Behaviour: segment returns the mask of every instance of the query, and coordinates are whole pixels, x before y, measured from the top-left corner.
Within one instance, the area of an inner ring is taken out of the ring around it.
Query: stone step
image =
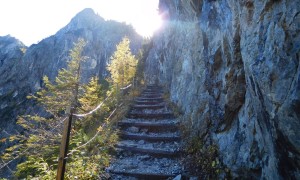
[[[159,90],[153,91],[149,90],[145,90],[141,92],[143,93],[141,94],[158,94],[163,95],[163,91]]]
[[[165,107],[165,103],[159,103],[161,104],[149,105],[137,105],[139,104],[135,105],[132,105],[131,108],[134,109],[140,109],[138,110],[143,109],[160,109]]]
[[[134,140],[142,140],[150,142],[161,141],[163,142],[178,141],[180,140],[180,136],[176,133],[169,132],[167,133],[152,133],[148,134],[142,133],[134,133],[123,131],[121,131],[119,136],[120,136],[121,139]]]
[[[178,156],[180,152],[179,149],[179,143],[175,142],[168,142],[170,143],[164,142],[158,142],[160,143],[155,142],[153,143],[144,141],[144,140],[137,141],[131,140],[121,140],[116,146],[117,149],[119,149],[119,151],[129,151],[130,153],[147,154],[154,156],[164,156],[173,157]]]
[[[109,173],[122,175],[127,176],[135,177],[139,179],[166,179],[170,177],[174,177],[177,175],[182,173],[181,165],[179,164],[177,159],[161,158],[154,158],[148,155],[136,155],[136,154],[132,156],[120,157],[114,162],[111,165],[107,170]]]
[[[159,87],[152,87],[154,88],[150,88],[144,89],[143,93],[144,92],[162,92],[162,89]]]
[[[143,98],[153,98],[151,99],[156,98],[162,98],[162,95],[158,94],[150,94],[152,95],[146,94],[142,94],[138,97]]]
[[[156,84],[149,84],[148,83],[147,88],[154,87],[161,87]]]
[[[169,174],[153,173],[154,172],[148,173],[131,172],[121,171],[117,171],[111,170],[110,173],[113,174],[111,177],[112,180],[166,180],[170,178],[172,178],[172,179],[178,175]]]
[[[131,153],[144,154],[148,154],[155,157],[175,157],[179,155],[181,153],[178,151],[174,152],[162,150],[150,149],[146,149],[137,147],[133,147],[118,145],[116,145],[117,150],[120,152],[125,151],[129,151]]]
[[[144,90],[140,96],[134,99],[134,106],[133,104],[125,119],[117,123],[120,128],[119,134],[120,140],[115,147],[117,151],[117,159],[107,169],[111,176],[111,179],[129,180],[142,179],[172,179],[183,172],[179,159],[180,153],[180,134],[178,126],[179,124],[178,120],[174,118],[174,116],[167,107],[163,97],[163,93],[162,88],[156,85],[150,85]]]
[[[155,91],[151,90],[145,90],[140,93],[145,94],[158,94],[163,95],[163,91],[159,90],[153,90]]]
[[[147,90],[145,90],[140,93],[145,94],[150,94],[148,95],[154,94],[158,94],[163,95],[163,92],[159,90],[153,91],[149,90],[151,91]]]
[[[158,95],[163,96],[163,92],[159,91],[144,91],[140,94],[143,95]]]
[[[139,117],[139,114],[143,114],[145,115],[150,114],[151,117],[152,115],[152,114],[156,114],[157,114],[158,118],[160,113],[161,114],[164,116],[164,114],[170,113],[172,111],[168,110],[165,106],[164,108],[154,109],[145,108],[143,109],[137,109],[131,108],[129,112],[127,113],[130,114],[138,114]],[[165,116],[165,117],[169,118],[167,117],[173,117],[171,116]],[[154,116],[156,115],[153,115]]]
[[[145,133],[143,134],[148,133],[173,133],[177,131],[178,131],[178,127],[174,126],[168,127],[158,126],[160,127],[150,127],[152,126],[144,127],[128,126],[120,126],[120,129],[127,132],[134,133]]]
[[[121,121],[119,122],[127,122],[132,123],[136,122],[153,123],[170,123],[179,124],[179,121],[178,120],[174,118],[170,119],[169,118],[165,119],[150,119],[134,118],[125,118]]]
[[[161,97],[152,98],[144,97],[137,97],[136,100],[139,101],[159,101],[163,102],[165,100]]]
[[[157,89],[161,90],[163,89],[159,86],[148,86],[147,85],[146,90],[150,90]]]
[[[155,101],[146,101],[142,100],[144,101],[140,100],[135,100],[135,104],[138,105],[157,105],[165,102],[161,101],[163,100]]]
[[[150,119],[166,119],[170,118],[170,119],[174,118],[174,115],[171,113],[150,113],[152,114],[148,113],[150,114],[141,113],[131,112],[133,113],[128,113],[126,117],[129,118]]]
[[[178,131],[178,127],[176,123],[172,123],[166,122],[168,123],[154,122],[119,122],[118,124],[121,128],[122,129],[130,128],[134,131],[128,131],[131,132],[142,132],[146,133],[151,132],[173,132]]]
[[[119,126],[133,126],[143,128],[153,127],[156,128],[178,128],[178,124],[175,122],[169,122],[165,121],[167,122],[163,122],[155,121],[157,122],[145,121],[125,121],[123,120],[118,123]]]

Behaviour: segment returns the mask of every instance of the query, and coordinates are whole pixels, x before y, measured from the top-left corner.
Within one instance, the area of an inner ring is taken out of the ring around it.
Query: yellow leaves
[[[11,142],[17,140],[21,140],[21,137],[16,135],[13,135],[9,137],[9,141]]]
[[[110,72],[112,81],[113,83],[118,84],[122,86],[129,84],[134,76],[136,71],[137,61],[134,55],[132,55],[130,49],[129,44],[130,46],[130,40],[126,37],[124,37],[122,41],[117,45],[117,50],[116,50],[111,58],[111,63],[107,66],[107,70]]]
[[[44,106],[46,111],[54,115],[58,115],[74,102],[75,95],[79,88],[80,78],[80,63],[85,59],[81,54],[86,43],[83,39],[79,39],[77,43],[75,43],[69,55],[70,57],[67,68],[63,68],[59,70],[58,75],[55,80],[55,83],[52,83],[47,76],[43,76],[43,80],[45,87],[37,92],[35,96],[34,95],[28,96],[29,99],[33,99],[39,102],[43,106]],[[26,124],[21,124],[24,125]]]
[[[21,126],[25,129],[29,130],[35,128],[37,124],[37,123],[41,122],[45,122],[48,121],[46,118],[38,116],[39,115],[32,115],[34,116],[28,115],[23,115],[25,116],[20,116],[18,117],[17,124]]]
[[[101,126],[100,125],[97,129],[97,131],[101,132],[102,130],[103,132],[103,127]]]
[[[216,161],[212,161],[211,166],[214,168],[216,164]]]
[[[6,148],[6,152],[10,152],[14,151],[20,147],[22,145],[15,145],[13,146],[12,146],[8,148]]]
[[[17,121],[17,124],[21,126],[25,129],[29,129],[31,127],[27,124],[29,123],[22,117],[19,117]]]
[[[25,97],[28,99],[31,99],[35,97],[31,95],[29,95]]]
[[[2,138],[0,141],[2,143],[6,142],[7,138]]]
[[[28,142],[30,145],[30,143],[34,144],[38,142],[39,142],[42,137],[37,135],[33,135],[33,134],[28,138]]]

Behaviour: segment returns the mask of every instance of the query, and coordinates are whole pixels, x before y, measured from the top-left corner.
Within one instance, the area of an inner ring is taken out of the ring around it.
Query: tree
[[[111,63],[108,65],[107,70],[110,72],[111,76],[111,81],[116,85],[120,85],[123,87],[131,82],[133,77],[135,76],[136,68],[137,64],[137,60],[134,55],[132,55],[129,45],[130,45],[130,41],[128,37],[124,37],[122,41],[117,45],[117,49],[116,50],[110,59],[111,59]]]
[[[59,71],[54,83],[50,82],[47,76],[44,77],[45,88],[41,89],[37,94],[28,97],[35,100],[48,112],[48,116],[44,117],[37,115],[26,115],[22,116],[18,119],[18,123],[25,129],[25,132],[10,137],[10,141],[15,141],[16,145],[7,149],[5,154],[1,158],[7,162],[17,157],[19,158],[23,157],[25,161],[19,164],[15,173],[18,179],[26,178],[27,179],[55,179],[56,175],[57,163],[61,138],[62,126],[66,115],[65,111],[68,106],[72,106],[75,113],[85,113],[92,110],[103,101],[107,93],[105,87],[98,84],[99,79],[94,76],[87,85],[80,84],[80,79],[81,75],[80,70],[81,62],[85,59],[81,54],[86,43],[80,38],[70,52],[70,60],[66,68]],[[105,117],[114,106],[103,104],[101,111],[88,116],[79,118],[85,121],[75,121],[74,125],[71,131],[72,134],[70,138],[68,161],[65,175],[66,179],[101,179],[100,175],[104,173],[104,167],[108,166],[110,158],[109,150],[113,147],[117,140],[117,132],[113,129],[110,121]]]
[[[99,78],[97,77],[92,77],[90,81],[87,85],[83,86],[83,92],[84,94],[79,100],[81,107],[79,108],[83,110],[83,112],[85,112],[90,111],[96,107],[99,103],[103,101],[105,96],[105,92],[102,87],[98,82],[99,82]]]
[[[79,113],[86,113],[95,109],[99,104],[103,102],[105,97],[106,97],[106,89],[99,84],[99,79],[96,77],[92,77],[89,83],[88,84],[83,86],[83,94],[79,99],[80,104]],[[85,121],[81,123],[85,133],[90,134],[94,134],[96,130],[95,127],[96,125],[97,127],[104,122],[99,119],[104,119],[109,111],[110,110],[110,106],[106,102],[101,106],[100,110],[94,112],[89,116],[85,117]],[[94,120],[97,119],[97,121]]]
[[[79,39],[78,41],[70,51],[70,61],[68,62],[67,69],[63,68],[59,70],[58,75],[55,80],[55,84],[50,82],[46,75],[43,79],[45,84],[45,88],[37,92],[37,96],[30,96],[28,97],[36,100],[45,107],[45,110],[56,117],[61,114],[62,111],[65,111],[68,106],[72,106],[75,110],[78,105],[78,99],[80,84],[81,67],[81,63],[85,58],[81,54],[86,43],[83,39]]]
[[[17,123],[25,129],[24,134],[18,134],[9,138],[12,141],[17,141],[16,145],[7,149],[5,154],[1,157],[4,159],[12,159],[17,156],[26,158],[26,161],[18,165],[17,168],[16,175],[20,178],[45,177],[52,179],[56,174],[55,170],[57,163],[56,159],[58,154],[59,144],[61,137],[61,126],[64,119],[65,111],[68,106],[72,106],[75,110],[78,106],[78,102],[80,85],[80,70],[81,62],[85,59],[81,54],[86,43],[83,39],[79,39],[70,52],[70,60],[68,61],[67,68],[64,68],[59,71],[54,84],[50,82],[47,76],[44,77],[45,88],[41,89],[36,95],[32,95],[28,97],[37,101],[48,113],[47,117],[43,117],[38,115],[26,115],[19,117]]]

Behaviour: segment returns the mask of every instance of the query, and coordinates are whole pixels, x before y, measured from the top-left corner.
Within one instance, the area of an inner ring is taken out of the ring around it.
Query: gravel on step
[[[133,109],[129,112],[132,113],[147,114],[145,115],[149,114],[153,114],[166,113],[170,113],[172,112],[165,107],[162,108],[158,109]]]
[[[179,146],[180,146],[178,142],[147,142],[142,140],[138,141],[132,140],[123,140],[118,143],[118,146],[137,147],[136,148],[146,149],[159,150],[173,152],[177,152],[179,150]]]
[[[152,104],[148,105],[142,104],[138,105],[134,105],[130,108],[135,109],[161,109],[166,107],[166,104],[164,103],[157,103],[159,104],[150,105]]]
[[[154,123],[158,123],[156,124],[163,123],[161,124],[170,123],[178,124],[179,122],[178,120],[174,118],[172,119],[153,119],[149,120],[140,118],[134,119],[136,118],[126,118],[121,121],[122,122],[126,122],[130,123],[137,122],[152,123],[150,124]]]
[[[148,155],[131,155],[133,156],[128,156],[120,157],[114,162],[111,165],[107,170],[110,172],[120,172],[135,173],[146,174],[150,174],[157,173],[155,174],[175,175],[180,174],[182,170],[181,165],[177,159],[163,158],[154,158]]]
[[[144,133],[146,132],[140,132],[134,133],[136,132],[129,132],[128,130],[126,131],[121,131],[122,134],[130,135],[141,136],[156,137],[180,137],[180,133],[178,131],[176,132],[163,132],[159,133],[149,132]]]

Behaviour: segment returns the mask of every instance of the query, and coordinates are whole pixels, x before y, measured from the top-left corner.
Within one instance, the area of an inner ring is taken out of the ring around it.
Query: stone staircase
[[[180,135],[177,120],[172,113],[167,107],[162,96],[163,92],[159,86],[149,85],[143,92],[140,97],[135,99],[135,103],[131,108],[126,118],[119,122],[121,141],[116,146],[118,153],[116,158],[107,170],[110,174],[112,179],[128,179],[132,180],[137,179],[172,179],[176,176],[182,173],[182,167],[179,160],[180,153],[179,149],[180,141]]]

